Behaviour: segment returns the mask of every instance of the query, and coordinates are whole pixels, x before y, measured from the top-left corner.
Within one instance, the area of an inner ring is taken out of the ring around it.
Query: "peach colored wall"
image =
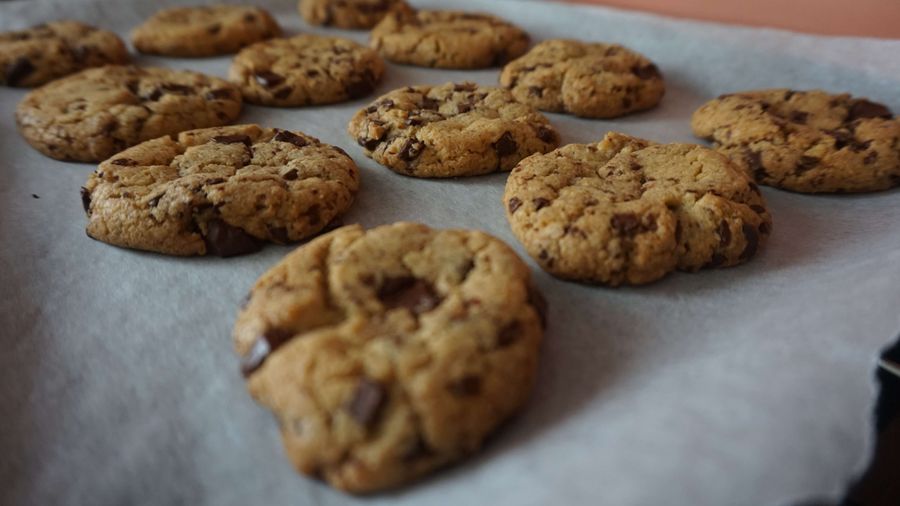
[[[606,4],[611,6],[652,11],[664,14],[700,19],[761,26],[769,26],[806,32],[836,35],[854,35],[889,38],[900,38],[900,0],[678,0],[568,0],[584,3]]]

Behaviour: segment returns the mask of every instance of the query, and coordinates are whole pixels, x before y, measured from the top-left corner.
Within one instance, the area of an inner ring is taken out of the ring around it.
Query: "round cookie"
[[[587,118],[611,118],[652,108],[658,104],[665,92],[663,77],[655,64],[642,55],[619,45],[556,39],[541,42],[523,56],[504,66],[500,80],[501,85],[510,89],[517,100],[545,111],[564,112]]]
[[[233,122],[239,115],[242,103],[239,90],[233,85],[221,79],[189,71],[129,66],[109,66],[88,70],[57,80],[31,92],[18,104],[16,119],[20,131],[29,144],[46,155],[56,159],[89,162],[101,161],[126,148],[147,140],[192,129],[224,125]]]
[[[116,34],[74,21],[56,21],[19,31],[0,33],[0,85],[23,87],[33,87],[81,70],[102,65],[127,63],[130,57],[124,44]]]
[[[464,230],[437,231],[420,224],[400,223],[365,231],[358,226],[343,227],[295,250],[258,280],[236,322],[233,337],[252,396],[273,412],[279,424],[287,455],[300,472],[326,480],[330,485],[356,494],[394,487],[477,451],[486,437],[524,405],[533,387],[542,333],[543,300],[531,286],[529,269],[506,244],[484,233]]]
[[[367,156],[401,174],[419,177],[448,177],[476,175],[509,170],[522,159],[534,153],[546,153],[559,145],[559,135],[546,118],[531,107],[515,101],[509,91],[501,88],[484,87],[471,83],[448,83],[440,86],[416,86],[395,90],[379,98],[368,107],[359,111],[350,122],[348,131],[364,149]]]
[[[232,5],[213,5],[213,6],[179,7],[160,10],[133,31],[131,36],[132,42],[138,51],[149,54],[184,57],[200,57],[232,54],[244,47],[253,43],[281,35],[281,28],[267,11],[259,7]]]
[[[372,27],[382,20],[389,11],[397,9],[404,10],[410,9],[407,3],[403,0],[300,0],[298,6],[299,12],[308,23],[315,25],[321,25],[352,29],[367,29]]]
[[[803,193],[838,192],[865,192],[883,190],[900,185],[900,120],[884,105],[845,94],[834,95],[821,91],[797,91],[783,88],[724,95],[705,104],[694,113],[692,120],[693,132],[698,136],[712,141],[716,149],[728,156],[752,178],[762,184]]]
[[[87,234],[91,237],[114,245],[174,255],[206,255],[232,256],[258,251],[265,240],[282,244],[298,241],[318,233],[350,207],[359,186],[358,169],[350,157],[340,149],[298,132],[260,128],[254,124],[185,131],[175,138],[166,136],[137,145],[100,164],[82,189],[82,200],[88,217]]]
[[[612,285],[649,283],[674,270],[695,271],[702,268],[737,265],[751,258],[765,242],[771,230],[771,218],[757,186],[747,178],[724,156],[710,149],[690,144],[657,144],[610,131],[600,143],[587,145],[571,144],[545,155],[536,155],[522,161],[509,176],[503,199],[511,229],[531,256],[547,271],[560,278]]]
[[[287,39],[275,39],[255,44],[243,50],[235,58],[230,69],[230,79],[240,87],[246,100],[255,104],[284,107],[334,103],[358,98],[370,94],[381,79],[384,71],[384,61],[375,51],[347,39],[312,35],[302,35]]]
[[[371,31],[371,46],[379,51],[386,59],[398,63],[429,67],[456,69],[472,69],[499,66],[523,54],[528,47],[529,37],[523,30],[506,21],[491,15],[448,11],[392,11]]]

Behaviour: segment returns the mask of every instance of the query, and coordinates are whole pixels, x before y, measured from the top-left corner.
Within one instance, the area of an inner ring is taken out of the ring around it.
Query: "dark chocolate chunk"
[[[247,135],[241,134],[232,134],[234,135],[215,136],[212,140],[217,143],[222,144],[231,144],[242,143],[247,146],[251,146],[252,142],[251,138]]]
[[[357,139],[357,143],[362,146],[369,151],[373,151],[381,142],[379,139],[369,138],[362,136]]]
[[[625,235],[632,236],[639,232],[641,228],[641,222],[635,213],[622,213],[613,215],[610,221],[610,226],[621,234]]]
[[[760,180],[769,176],[762,163],[761,153],[747,149],[745,152],[745,160],[755,179]]]
[[[725,262],[726,258],[722,255],[718,253],[712,255],[710,261],[703,267],[709,268],[713,268],[717,267],[721,265]]]
[[[742,227],[742,231],[745,238],[746,244],[745,248],[740,256],[740,260],[747,260],[755,254],[758,248],[759,242],[759,234],[756,228],[748,224],[744,224]]]
[[[454,381],[447,385],[448,390],[454,395],[460,397],[464,397],[473,396],[479,394],[481,390],[481,380],[480,376],[468,375]]]
[[[291,181],[296,180],[298,177],[298,171],[295,169],[290,169],[289,171],[282,175],[282,178],[286,180]]]
[[[267,331],[257,337],[248,353],[241,358],[241,371],[244,377],[248,377],[254,372],[260,368],[270,354],[289,340],[295,336],[295,332],[287,330],[275,328]],[[249,293],[247,300],[249,302]]]
[[[163,95],[163,91],[159,88],[154,88],[146,98],[151,101],[155,101],[159,100],[162,96]]]
[[[726,220],[721,220],[717,231],[720,239],[720,247],[725,247],[730,243],[731,239],[731,231],[729,225]]]
[[[7,85],[16,86],[20,84],[30,75],[36,70],[31,61],[27,58],[23,57],[19,57],[11,63],[7,65],[5,72],[5,80]]]
[[[205,98],[208,100],[216,100],[229,99],[233,97],[231,90],[225,89],[216,89],[210,91],[205,94]]]
[[[402,307],[417,315],[425,313],[437,307],[442,299],[435,291],[432,285],[426,281],[415,277],[402,277],[385,279],[380,288],[377,295],[382,304],[389,310]]]
[[[801,111],[794,111],[789,114],[788,119],[794,123],[805,124],[808,119],[809,113]]]
[[[285,142],[290,143],[298,147],[303,147],[309,145],[308,141],[302,137],[291,132],[286,130],[279,130],[277,134],[273,138],[274,141]]]
[[[345,91],[348,96],[353,99],[362,97],[368,95],[374,90],[376,83],[376,79],[374,75],[370,70],[366,70],[363,74],[357,77],[357,79],[350,81],[345,87]]]
[[[658,79],[662,77],[660,71],[656,65],[651,63],[647,65],[641,66],[636,66],[632,68],[632,73],[641,79],[645,80],[654,79]]]
[[[498,157],[504,157],[515,153],[518,147],[517,143],[514,139],[510,132],[505,132],[493,145]]]
[[[869,165],[873,163],[877,160],[878,156],[878,152],[876,151],[870,151],[866,156],[863,161],[864,164]]]
[[[161,85],[161,89],[168,93],[184,95],[190,94],[194,92],[194,88],[190,86],[177,84],[173,83],[165,83]]]
[[[535,211],[537,211],[549,205],[550,205],[550,201],[547,199],[540,197],[533,199],[532,203],[535,207]]]
[[[799,174],[807,171],[812,169],[818,165],[821,159],[817,158],[808,156],[802,156],[800,160],[797,163],[795,170],[795,172]]]
[[[228,257],[256,252],[262,248],[262,242],[238,227],[230,225],[219,219],[214,219],[207,222],[207,232],[204,237],[204,241],[206,245],[207,253],[223,257]]]
[[[497,348],[503,348],[509,346],[518,340],[522,331],[521,325],[518,321],[514,321],[507,325],[500,330],[497,336]]]
[[[280,89],[273,94],[274,98],[281,100],[288,98],[293,92],[293,88],[289,86]]]
[[[421,434],[417,434],[416,438],[408,449],[404,452],[402,457],[405,462],[410,462],[433,455],[434,451],[427,443],[424,439]]]
[[[765,214],[766,210],[763,206],[757,205],[750,205],[749,207],[755,212],[758,214]]]
[[[164,194],[160,194],[152,198],[148,201],[148,206],[152,208],[153,208],[157,207],[159,202],[161,198]]]
[[[853,102],[848,113],[847,121],[853,121],[858,119],[877,118],[891,119],[893,115],[892,111],[884,105],[863,99],[860,99]]]
[[[417,158],[425,147],[423,142],[413,139],[407,139],[405,143],[397,155],[404,161],[411,161]]]
[[[284,227],[267,227],[268,231],[272,239],[281,244],[286,244],[290,242],[288,235],[287,229]]]
[[[516,197],[513,197],[508,201],[507,206],[510,214],[511,214],[515,213],[517,209],[521,206],[522,203],[520,199]]]
[[[126,158],[118,158],[110,161],[110,163],[114,165],[125,166],[134,166],[138,165],[138,162],[134,160]]]
[[[356,422],[363,426],[368,428],[376,421],[379,414],[387,399],[387,393],[384,387],[379,383],[367,378],[361,378],[358,383],[351,399],[345,406],[346,411]]]
[[[255,76],[257,81],[262,85],[269,88],[277,87],[285,82],[285,78],[282,76],[273,72],[264,70],[261,70],[256,72]]]
[[[467,91],[473,91],[477,88],[477,84],[469,82],[465,82],[463,83],[459,83],[455,84],[453,89],[458,92]]]
[[[81,199],[84,211],[87,213],[90,213],[91,195],[90,191],[83,187],[81,187],[80,190]]]
[[[542,126],[538,126],[536,132],[538,138],[542,141],[546,143],[555,143],[557,139],[556,138],[556,133],[552,129]]]

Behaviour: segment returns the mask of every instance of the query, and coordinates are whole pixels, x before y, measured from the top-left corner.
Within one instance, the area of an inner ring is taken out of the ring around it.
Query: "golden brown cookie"
[[[365,231],[359,226],[342,227],[295,250],[258,280],[235,323],[234,338],[251,395],[276,415],[288,457],[300,472],[322,478],[334,487],[360,494],[398,486],[477,451],[486,437],[524,405],[534,384],[542,331],[543,300],[531,286],[529,269],[506,244],[484,233],[466,230],[433,230],[420,224],[398,223]]]
[[[535,155],[524,160],[510,173],[503,200],[513,232],[529,253],[545,270],[561,278],[611,285],[649,283],[674,270],[695,271],[702,268],[734,266],[749,260],[765,242],[771,230],[771,218],[758,188],[726,157],[710,149],[690,144],[658,144],[612,132],[597,144],[571,144],[545,155]]]
[[[373,27],[379,22],[392,10],[411,10],[405,0],[299,0],[298,9],[305,20],[310,24],[330,26],[351,29],[367,29]]]

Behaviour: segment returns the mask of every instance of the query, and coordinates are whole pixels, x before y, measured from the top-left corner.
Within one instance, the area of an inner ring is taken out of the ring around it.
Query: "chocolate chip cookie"
[[[242,103],[239,89],[226,81],[194,72],[130,66],[108,66],[83,71],[50,83],[29,93],[17,107],[16,118],[20,132],[34,148],[55,159],[89,162],[101,161],[126,148],[147,140],[191,129],[225,125],[234,121],[239,115]]]
[[[707,103],[694,113],[692,123],[694,133],[713,142],[715,148],[728,156],[742,169],[761,184],[803,193],[838,192],[865,192],[883,190],[900,185],[900,120],[884,105],[846,94],[831,94],[821,91],[799,91],[783,89],[774,89],[724,95]]]
[[[140,52],[149,54],[184,57],[200,57],[231,54],[250,44],[281,35],[281,28],[267,11],[259,7],[232,5],[213,5],[214,6],[178,7],[160,10],[132,32],[131,38],[134,45]]]
[[[33,87],[84,69],[110,64],[118,64],[127,63],[130,58],[125,45],[116,34],[74,21],[57,21],[35,26],[25,30],[0,33],[0,85],[20,87]]]
[[[302,35],[287,39],[275,39],[255,44],[243,50],[235,57],[230,72],[230,79],[240,86],[246,101],[257,104],[284,107],[334,103],[358,98],[370,94],[381,79],[384,71],[384,61],[375,51],[347,39],[312,35]]]
[[[523,161],[510,173],[503,200],[512,230],[532,257],[547,271],[560,278],[612,285],[649,283],[674,270],[695,271],[702,268],[732,266],[750,260],[765,242],[771,230],[771,217],[757,186],[726,157],[710,149],[690,144],[657,144],[610,131],[598,144],[571,144],[545,155],[535,155]]]
[[[315,25],[321,25],[352,29],[367,29],[372,27],[382,20],[390,10],[409,10],[410,8],[404,0],[300,0],[298,7],[301,14],[308,23]]]
[[[593,43],[558,39],[541,42],[523,56],[504,66],[500,80],[501,85],[510,89],[517,100],[545,111],[564,112],[587,118],[611,118],[652,108],[658,104],[665,92],[664,80],[657,66],[641,54],[615,44]]]
[[[348,130],[368,156],[398,173],[419,177],[443,177],[468,176],[509,170],[522,159],[534,153],[546,153],[559,145],[559,135],[544,116],[529,106],[517,102],[508,90],[469,83],[450,83],[440,86],[415,86],[392,91],[358,112],[350,122]]]
[[[484,233],[464,230],[437,231],[420,224],[398,223],[365,231],[358,226],[343,227],[297,249],[258,280],[236,322],[234,338],[251,394],[258,402],[272,410],[278,420],[287,455],[300,472],[326,480],[332,486],[355,493],[369,492],[401,485],[478,450],[486,436],[523,406],[534,382],[542,331],[543,300],[531,286],[529,269],[506,244]]]
[[[390,12],[371,32],[371,46],[379,51],[386,59],[398,63],[429,67],[456,69],[472,69],[499,66],[523,54],[528,47],[529,37],[523,30],[506,21],[491,15],[450,11],[400,11]]]
[[[285,245],[317,234],[350,207],[359,186],[358,169],[350,157],[340,149],[298,132],[261,128],[253,124],[182,132],[175,138],[166,136],[137,145],[100,164],[82,189],[82,201],[89,220],[86,233],[91,237],[114,245],[174,255],[217,255],[225,257],[258,251],[266,240]]]

